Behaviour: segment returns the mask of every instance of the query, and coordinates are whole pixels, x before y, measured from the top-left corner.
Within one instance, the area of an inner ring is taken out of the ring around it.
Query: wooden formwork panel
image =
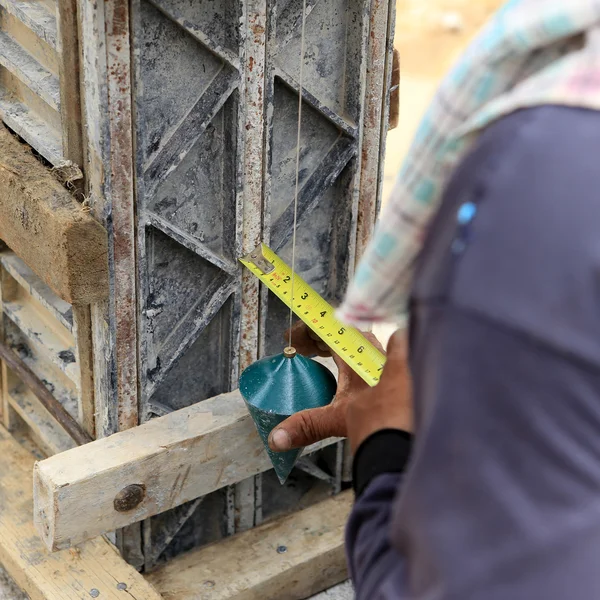
[[[0,115],[3,121],[23,138],[45,158],[56,166],[69,160],[81,165],[83,159],[81,133],[81,113],[79,101],[79,85],[77,27],[75,0],[46,1],[42,0],[0,0]]]
[[[74,307],[60,298],[12,251],[0,251],[0,342],[22,362],[81,427],[93,437],[94,431],[94,411],[92,381],[89,312],[89,307]],[[4,361],[0,360],[2,386],[1,397],[3,424],[12,430],[25,428],[46,457],[71,448],[76,445],[36,395]]]

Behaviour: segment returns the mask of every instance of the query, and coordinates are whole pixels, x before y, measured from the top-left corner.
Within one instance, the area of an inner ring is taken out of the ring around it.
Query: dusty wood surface
[[[346,492],[311,507],[248,531],[223,541],[178,557],[147,577],[167,600],[300,600],[345,579],[347,575],[343,539],[344,526],[352,504],[352,492]]]
[[[46,457],[77,446],[72,439],[56,422],[53,416],[34,394],[24,385],[17,381],[11,373],[7,370],[7,387],[6,396],[9,404],[29,428],[31,437]]]
[[[37,398],[43,407],[51,416],[77,444],[85,444],[91,441],[90,437],[80,426],[57,399],[53,396],[44,384],[19,356],[8,347],[4,343],[0,342],[0,357],[6,364],[12,372],[16,374],[25,385]]]
[[[0,428],[0,539],[0,562],[16,582],[34,600],[80,600],[84,598],[116,599],[133,598],[140,600],[160,600],[161,596],[156,591],[142,576],[124,562],[112,545],[101,537],[71,550],[53,554],[48,553],[33,526],[32,517],[33,500],[30,480],[34,458],[14,440],[4,429]]]
[[[95,439],[95,416],[93,370],[93,350],[91,333],[92,331],[90,306],[77,306],[73,307],[73,331],[76,342],[77,354],[77,361],[80,373],[79,388],[78,419],[83,428],[91,437]]]
[[[62,453],[37,463],[34,471],[35,523],[48,548],[59,549],[136,522],[267,470],[272,466],[239,393],[235,391],[185,408],[137,427]],[[146,486],[142,503],[127,512],[115,511],[114,502],[118,492],[133,484]],[[316,449],[310,446],[306,452]]]
[[[60,106],[63,146],[63,154],[65,158],[79,165],[83,165],[82,130],[82,112],[80,102],[79,54],[77,30],[77,0],[60,0],[57,4],[57,32],[59,55]]]
[[[104,298],[108,292],[107,261],[107,237],[105,229],[93,219],[34,157],[31,153],[4,128],[0,127],[0,236],[25,263],[64,300],[78,304],[88,304]]]

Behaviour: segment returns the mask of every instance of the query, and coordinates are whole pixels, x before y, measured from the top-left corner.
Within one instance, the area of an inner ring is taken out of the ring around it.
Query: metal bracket
[[[271,273],[275,270],[275,266],[266,258],[263,252],[263,247],[260,243],[254,250],[242,258],[245,261],[254,264],[262,273],[267,274]]]

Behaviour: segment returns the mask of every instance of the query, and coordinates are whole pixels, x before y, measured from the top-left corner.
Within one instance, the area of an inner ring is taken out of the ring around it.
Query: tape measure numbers
[[[372,387],[378,383],[386,357],[356,329],[345,325],[335,318],[333,307],[327,302],[300,277],[294,273],[294,299],[292,307],[292,269],[264,244],[260,244],[254,251],[239,260],[281,300],[313,331],[363,379]]]

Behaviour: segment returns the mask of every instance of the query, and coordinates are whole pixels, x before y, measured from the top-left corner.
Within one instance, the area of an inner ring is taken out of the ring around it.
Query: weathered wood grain
[[[345,523],[352,504],[352,492],[346,492],[301,511],[237,535],[222,542],[177,557],[148,576],[165,600],[302,600],[347,578],[343,539]]]
[[[107,235],[103,227],[81,209],[81,207],[50,173],[33,155],[4,128],[0,126],[0,224],[0,236],[11,248],[62,299],[73,304],[87,304],[105,298],[108,292],[107,253]]]
[[[34,459],[28,452],[17,444],[6,430],[0,427],[0,530],[0,561],[14,580],[34,600],[80,600],[84,598],[94,598],[120,600],[124,598],[142,600],[161,600],[161,595],[139,574],[122,560],[115,548],[103,538],[99,538],[72,549],[53,554],[47,551],[33,526],[32,517],[33,502],[31,484],[31,475]]]
[[[59,64],[60,92],[60,106],[64,157],[78,165],[83,165],[82,130],[82,112],[80,100],[80,78],[77,18],[77,0],[61,0],[57,5],[57,33]]]
[[[58,550],[160,513],[221,488],[238,482],[272,467],[238,390],[205,401],[152,420],[142,425],[67,451],[37,463],[34,471],[35,523],[48,548]],[[132,484],[145,486],[145,494],[142,502],[132,510],[118,513],[114,506],[114,499],[121,490]],[[314,451],[316,447],[308,447],[306,452]]]
[[[9,383],[6,394],[8,402],[29,428],[32,438],[47,457],[77,446],[72,439],[56,422],[51,413],[47,410],[36,396],[22,384],[15,383],[13,375],[11,383],[11,373],[7,372],[7,379]]]

